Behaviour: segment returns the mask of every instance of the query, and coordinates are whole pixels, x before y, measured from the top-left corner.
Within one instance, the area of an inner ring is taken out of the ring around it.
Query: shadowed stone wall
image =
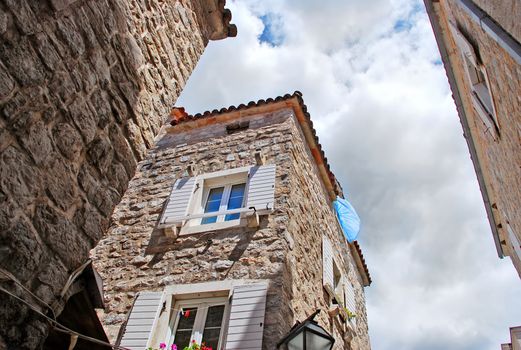
[[[114,206],[120,201],[139,160],[143,159],[155,136],[210,39],[220,39],[228,36],[230,15],[224,8],[224,1],[198,0],[169,1],[111,0],[0,0],[0,265],[55,310],[58,315],[65,304],[59,295],[71,272],[87,260],[89,250],[94,247],[105,231]],[[47,325],[19,302],[3,293],[0,297],[0,348],[31,349],[38,348],[48,331]],[[0,280],[2,287],[37,304],[29,295],[2,274]]]

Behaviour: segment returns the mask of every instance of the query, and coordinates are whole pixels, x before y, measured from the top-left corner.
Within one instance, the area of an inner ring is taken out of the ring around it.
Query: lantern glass
[[[287,344],[287,349],[290,350],[303,350],[304,348],[304,332],[302,332],[290,340]]]
[[[326,338],[323,336],[315,333],[308,330],[308,331],[304,332],[306,333],[306,349],[321,350],[330,350],[331,348],[332,343],[330,339]]]

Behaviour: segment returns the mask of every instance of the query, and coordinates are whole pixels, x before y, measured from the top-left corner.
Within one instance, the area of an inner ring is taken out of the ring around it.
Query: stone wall
[[[470,39],[487,72],[491,93],[497,113],[497,117],[499,125],[499,134],[489,129],[483,122],[472,106],[470,84],[464,69],[464,63],[456,45],[452,40],[446,43],[451,51],[451,64],[456,76],[459,91],[462,97],[467,118],[470,125],[471,133],[465,137],[472,137],[476,146],[480,165],[482,169],[489,194],[501,241],[506,254],[511,254],[512,249],[506,230],[508,223],[521,242],[521,186],[521,141],[521,68],[506,51],[456,4],[450,1],[444,1],[441,8],[443,12],[442,25],[448,33],[447,21],[456,22]],[[475,1],[483,6],[485,10],[494,13],[510,11],[509,2],[501,3],[493,1],[489,2]],[[518,24],[517,17],[514,13],[509,12],[508,18]],[[521,261],[514,261],[520,275],[521,275]],[[499,20],[508,23],[506,17]]]
[[[521,18],[521,3],[516,0],[473,0],[475,4],[479,6],[483,10],[502,27],[514,38],[519,42],[521,42],[521,21],[518,20]]]
[[[355,284],[359,319],[359,335],[353,343],[353,349],[369,349],[364,295],[359,274],[339,229],[312,158],[290,108],[274,112],[246,117],[240,120],[249,120],[249,129],[228,135],[224,124],[214,124],[184,132],[165,133],[158,141],[158,145],[140,165],[120,205],[116,208],[108,234],[92,252],[96,267],[103,274],[107,309],[100,316],[109,336],[114,339],[131,306],[137,291],[161,290],[168,285],[227,279],[270,279],[268,295],[263,344],[263,349],[274,349],[276,344],[297,320],[303,320],[318,308],[326,310],[330,303],[322,287],[322,233],[326,233],[335,244],[344,269],[349,271],[349,279]],[[163,205],[176,179],[180,177],[190,163],[194,164],[199,174],[255,164],[254,152],[260,148],[268,164],[276,164],[275,211],[262,221],[259,229],[238,228],[178,237],[174,239],[166,237],[162,230],[155,229]],[[335,349],[345,349],[339,325],[323,311],[319,319],[338,339]]]
[[[193,0],[174,1],[108,0],[0,0],[0,265],[47,303],[56,303],[55,310],[58,315],[64,303],[56,298],[70,273],[88,259],[88,253],[104,233],[114,206],[120,201],[139,160],[143,159],[154,138],[206,46],[208,39],[226,37],[215,31],[215,17],[209,18],[209,11],[223,17],[222,9],[218,10],[217,1]],[[0,299],[0,347],[33,349],[39,345],[48,328],[16,300],[3,295]],[[26,298],[30,297],[1,275],[2,286]],[[221,31],[226,29],[228,19],[221,18]]]

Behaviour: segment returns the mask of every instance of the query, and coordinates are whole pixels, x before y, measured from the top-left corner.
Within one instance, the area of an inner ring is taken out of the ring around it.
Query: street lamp
[[[325,329],[318,325],[314,318],[321,310],[317,310],[302,323],[298,322],[294,325],[290,331],[277,345],[277,349],[281,348],[283,350],[331,350],[335,341],[335,340]]]

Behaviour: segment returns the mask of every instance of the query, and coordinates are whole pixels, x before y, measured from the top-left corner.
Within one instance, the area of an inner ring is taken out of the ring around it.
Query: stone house
[[[130,349],[143,349],[149,346],[158,347],[161,342],[182,347],[192,340],[205,343],[215,349],[274,349],[295,323],[320,310],[315,321],[335,338],[334,349],[370,349],[364,290],[372,282],[358,242],[346,243],[331,202],[343,193],[329,167],[300,93],[294,94],[207,112],[193,116],[186,114],[182,108],[173,108],[171,124],[163,128],[147,158],[139,163],[137,172],[121,202],[115,209],[108,232],[91,254],[95,266],[103,278],[106,308],[99,316],[111,341]]]
[[[210,40],[223,39],[236,34],[236,27],[230,24],[231,15],[223,0],[0,0],[0,349],[40,349],[52,327],[51,335],[43,346],[52,349],[67,348],[70,340],[68,333],[58,332],[54,317],[59,323],[85,335],[107,340],[93,307],[103,307],[97,275],[89,263],[89,253],[106,231],[113,208],[121,199],[139,161],[143,159],[189,76]],[[74,349],[95,349],[100,346],[80,339]]]
[[[510,337],[510,342],[501,344],[501,350],[521,350],[521,326],[516,326],[518,327],[512,327],[509,329]]]
[[[499,258],[509,256],[521,277],[521,88],[521,2],[516,0],[424,0],[446,71],[470,153],[474,165]]]

